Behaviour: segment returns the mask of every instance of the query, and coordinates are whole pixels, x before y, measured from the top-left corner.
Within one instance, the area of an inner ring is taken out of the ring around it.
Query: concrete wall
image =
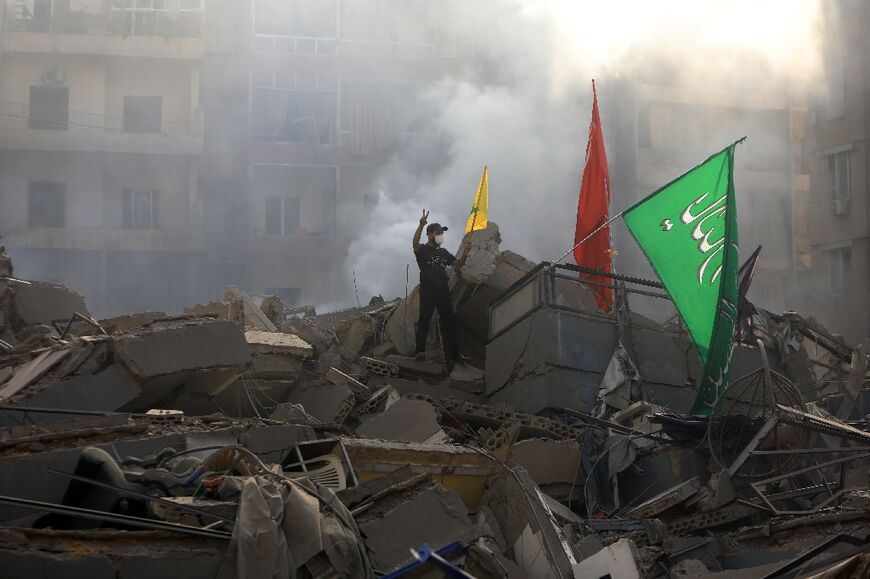
[[[3,53],[3,70],[0,76],[0,101],[12,103],[28,104],[30,97],[30,86],[44,86],[44,74],[53,69],[63,70],[66,78],[65,86],[69,87],[69,110],[103,115],[106,109],[106,66],[103,58],[87,57],[72,57],[59,54],[41,55],[13,53]]]

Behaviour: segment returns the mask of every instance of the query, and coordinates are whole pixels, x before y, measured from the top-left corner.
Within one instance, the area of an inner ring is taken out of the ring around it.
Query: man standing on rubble
[[[445,232],[449,229],[435,222],[426,227],[427,241],[424,245],[420,243],[423,229],[427,222],[429,213],[424,210],[413,238],[413,248],[420,271],[420,307],[416,338],[415,360],[425,360],[426,343],[431,319],[435,310],[439,312],[441,330],[445,351],[456,363],[467,359],[458,352],[453,306],[448,285],[448,268],[452,268],[454,272],[459,273],[468,256],[470,244],[458,259],[442,247]]]

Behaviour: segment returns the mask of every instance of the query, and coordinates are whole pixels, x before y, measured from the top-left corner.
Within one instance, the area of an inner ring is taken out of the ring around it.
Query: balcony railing
[[[256,34],[253,43],[254,51],[258,53],[297,55],[333,56],[338,55],[365,58],[403,59],[433,59],[439,57],[439,48],[437,44],[382,41],[368,41],[346,40],[334,38],[272,35]]]
[[[28,128],[35,130],[67,130],[71,128],[116,133],[132,133],[159,134],[167,136],[199,136],[201,128],[199,120],[189,121],[170,121],[129,117],[117,117],[91,113],[33,106],[20,103],[0,102],[0,118],[16,119],[26,124]]]
[[[104,8],[99,12],[87,10],[83,7],[70,6],[68,1],[64,3],[67,8],[61,8],[60,3],[51,6],[51,16],[39,16],[32,14],[26,3],[21,0],[6,0],[7,15],[5,29],[12,31],[67,34],[125,36],[147,36],[167,38],[200,38],[202,33],[202,8],[182,9],[133,8],[127,0],[106,0]]]

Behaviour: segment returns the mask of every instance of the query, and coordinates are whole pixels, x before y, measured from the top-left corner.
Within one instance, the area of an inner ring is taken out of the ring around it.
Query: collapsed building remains
[[[610,276],[619,304],[613,315],[600,313],[574,266],[534,263],[501,248],[497,225],[466,238],[473,248],[462,275],[452,280],[461,347],[473,361],[453,366],[444,360],[435,323],[425,360],[410,359],[420,294],[319,315],[312,308],[286,309],[277,298],[257,299],[231,286],[221,301],[190,307],[178,316],[152,312],[93,320],[81,296],[61,286],[16,278],[10,260],[0,251],[0,563],[9,576],[186,577],[607,577],[867,577],[869,572],[870,444],[866,353],[795,312],[776,314],[755,308],[751,333],[734,351],[731,385],[708,417],[688,414],[702,368],[691,341],[678,322],[661,324],[632,311],[631,300],[668,300],[659,283],[625,276]]]

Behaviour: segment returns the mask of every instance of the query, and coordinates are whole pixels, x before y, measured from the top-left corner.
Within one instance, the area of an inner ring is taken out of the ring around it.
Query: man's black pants
[[[439,313],[441,333],[446,353],[454,359],[458,358],[458,348],[456,342],[456,331],[453,305],[448,288],[438,289],[433,289],[421,287],[421,297],[419,317],[416,338],[416,352],[425,352],[430,323],[435,310]]]

